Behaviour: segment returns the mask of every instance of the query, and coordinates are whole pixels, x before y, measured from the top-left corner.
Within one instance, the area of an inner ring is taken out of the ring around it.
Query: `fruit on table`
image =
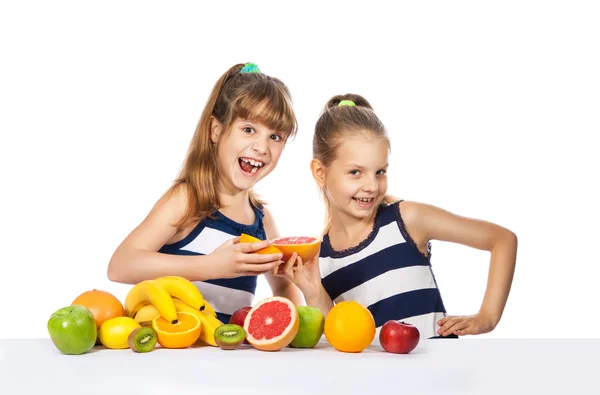
[[[310,306],[297,306],[297,310],[299,315],[299,328],[298,332],[290,344],[291,347],[300,348],[313,348],[319,341],[323,333],[325,320],[323,315],[318,308]]]
[[[235,324],[243,327],[245,319],[248,313],[251,309],[251,306],[246,306],[239,309],[234,312],[230,319],[229,324]],[[245,344],[249,344],[247,340],[243,340]]]
[[[355,301],[343,301],[336,304],[329,312],[325,320],[324,329],[324,333],[327,340],[333,347],[339,351],[348,352],[360,352],[367,348],[372,342],[375,336],[376,330],[375,322],[371,312],[366,307]]]
[[[129,347],[128,342],[128,338],[131,333],[134,330],[141,327],[140,324],[130,317],[115,317],[104,322],[100,328],[98,335],[102,344],[108,348],[113,349],[124,349]]]
[[[211,315],[214,317],[217,317],[216,312],[210,304],[206,301],[205,302],[204,309],[201,309],[199,310],[206,314]]]
[[[217,344],[221,349],[226,350],[232,350],[238,348],[243,342],[245,340],[246,334],[245,330],[240,326],[236,324],[225,324],[216,328],[214,335]]]
[[[177,317],[177,313],[171,295],[154,280],[144,280],[135,285],[127,294],[125,302],[125,312],[128,317],[133,317],[141,307],[149,303],[156,307],[160,314],[163,317],[172,323],[176,323]]]
[[[151,304],[147,304],[140,308],[133,318],[140,323],[141,326],[151,326],[151,321],[158,315],[161,313]],[[173,301],[175,305],[177,311],[182,311],[193,312],[197,310],[190,306],[184,310],[182,310],[182,304],[186,304],[185,303],[174,298]],[[209,303],[205,301],[205,309],[201,312],[216,318],[216,313],[212,307]],[[242,323],[243,326],[243,320]]]
[[[161,313],[151,304],[146,304],[138,310],[133,318],[142,326],[151,326],[151,321],[157,316]]]
[[[243,326],[246,317],[248,313],[251,309],[253,307],[249,306],[245,306],[235,311],[232,315],[229,321],[230,324],[234,324],[238,325]]]
[[[246,338],[251,345],[260,350],[267,351],[277,351],[287,346],[294,338],[298,332],[299,326],[299,319],[298,312],[295,305],[288,299],[283,297],[274,296],[262,300],[253,307],[248,313],[244,322],[244,329],[246,332]]]
[[[255,237],[242,233],[240,236],[240,243],[247,243],[260,242],[261,240]],[[281,253],[281,251],[275,247],[272,246],[272,245],[257,251],[256,252],[260,254],[274,254]]]
[[[127,295],[125,302],[125,314],[129,317],[136,317],[139,310],[150,304],[154,306],[161,316],[175,324],[176,316],[177,311],[174,305],[174,300],[179,300],[196,310],[201,311],[216,318],[216,312],[209,303],[205,301],[201,293],[193,282],[179,276],[164,276],[155,279],[142,281],[134,286]],[[136,319],[141,322],[151,321],[154,317],[148,318],[149,314],[154,314],[154,311],[147,307],[145,312]]]
[[[194,284],[185,278],[178,276],[165,276],[155,279],[155,280],[159,287],[164,288],[170,295],[199,310],[203,310],[205,303],[202,294]]]
[[[379,338],[381,346],[389,353],[407,354],[416,348],[420,339],[420,334],[418,328],[408,323],[399,321],[389,320],[382,327],[380,331]]]
[[[153,328],[149,327],[142,327],[136,329],[132,331],[128,337],[128,344],[131,349],[136,352],[143,353],[153,350],[157,342],[157,333]]]
[[[313,259],[320,249],[321,240],[314,237],[306,236],[300,236],[296,237],[284,237],[273,240],[273,246],[282,252],[283,255],[282,260],[286,263],[290,258],[295,251],[302,259],[302,262],[305,263]]]
[[[218,346],[214,337],[214,333],[217,327],[224,325],[221,321],[205,310],[199,311],[177,299],[173,299],[175,305],[178,312],[186,312],[194,315],[201,321],[201,330],[199,340],[206,344],[216,347]]]
[[[75,298],[71,305],[82,305],[89,309],[93,316],[96,323],[97,329],[107,320],[111,318],[124,316],[124,309],[122,303],[115,296],[108,292],[100,290],[94,289],[93,290],[84,292]]]
[[[202,329],[201,322],[197,316],[193,314],[185,312],[177,312],[177,322],[175,324],[161,316],[156,316],[152,322],[152,328],[157,332],[158,342],[163,348],[186,348],[195,343],[198,339]]]
[[[52,314],[47,323],[47,328],[51,339],[56,348],[63,354],[79,355],[89,351],[95,346],[97,335],[97,327],[92,312],[84,306],[76,305],[71,305],[57,310]]]

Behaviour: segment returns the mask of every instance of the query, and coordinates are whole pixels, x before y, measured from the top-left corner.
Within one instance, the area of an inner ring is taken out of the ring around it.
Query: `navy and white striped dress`
[[[205,218],[181,241],[171,244],[164,245],[158,252],[169,254],[180,255],[204,255],[209,254],[229,239],[245,233],[262,240],[267,239],[262,220],[264,215],[261,209],[253,207],[256,217],[254,223],[250,225],[243,224],[236,222],[217,211],[213,218]],[[206,280],[193,282],[217,313],[217,317],[224,323],[228,323],[231,316],[237,309],[246,306],[251,306],[257,285],[257,276],[243,276],[235,278]]]
[[[406,230],[401,216],[398,202],[386,206],[382,204],[377,211],[372,232],[358,246],[337,252],[332,248],[328,234],[323,237],[319,261],[323,286],[334,302],[355,300],[370,310],[374,317],[377,329],[376,339],[378,339],[380,327],[388,320],[401,320],[412,324],[419,329],[421,338],[430,338],[438,336],[438,320],[447,314],[432,271],[429,257],[418,249]]]

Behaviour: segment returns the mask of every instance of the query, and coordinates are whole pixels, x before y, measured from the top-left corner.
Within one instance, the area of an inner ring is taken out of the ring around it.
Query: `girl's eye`
[[[281,135],[277,134],[273,134],[272,136],[271,134],[271,139],[277,141],[281,141],[282,139]]]
[[[387,170],[382,170],[384,169],[380,170],[377,172],[377,175],[385,175],[387,172]]]
[[[251,127],[245,127],[243,130],[247,133],[254,133],[254,129]]]
[[[360,171],[358,170],[351,170],[349,173],[349,174],[354,175],[359,175],[360,173]]]

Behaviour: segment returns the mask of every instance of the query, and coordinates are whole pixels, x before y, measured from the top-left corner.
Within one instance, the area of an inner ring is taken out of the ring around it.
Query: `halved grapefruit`
[[[314,237],[306,236],[296,236],[292,237],[284,237],[273,240],[273,246],[283,253],[282,261],[287,262],[291,257],[294,251],[302,258],[302,262],[306,263],[315,257],[315,255],[319,252],[321,240]]]
[[[278,351],[290,344],[297,334],[299,329],[299,316],[296,307],[289,299],[282,297],[275,296],[264,299],[254,306],[248,313],[244,322],[244,328],[248,342],[257,349],[264,351]]]
[[[258,242],[262,240],[247,234],[242,233],[240,236],[240,243],[249,243]],[[282,253],[280,250],[275,247],[271,246],[267,247],[257,251],[257,253],[262,254],[273,254]]]

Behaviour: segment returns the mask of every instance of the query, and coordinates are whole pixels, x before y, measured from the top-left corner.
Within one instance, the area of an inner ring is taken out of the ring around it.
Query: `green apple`
[[[291,347],[300,348],[312,348],[319,342],[324,330],[324,316],[318,308],[310,306],[297,306],[297,310],[299,315],[299,329],[297,334],[290,344]]]
[[[54,312],[49,319],[47,326],[50,337],[56,348],[64,354],[76,355],[85,353],[92,349],[96,343],[97,333],[96,323],[90,310],[83,306],[77,305],[72,305],[60,309]]]

